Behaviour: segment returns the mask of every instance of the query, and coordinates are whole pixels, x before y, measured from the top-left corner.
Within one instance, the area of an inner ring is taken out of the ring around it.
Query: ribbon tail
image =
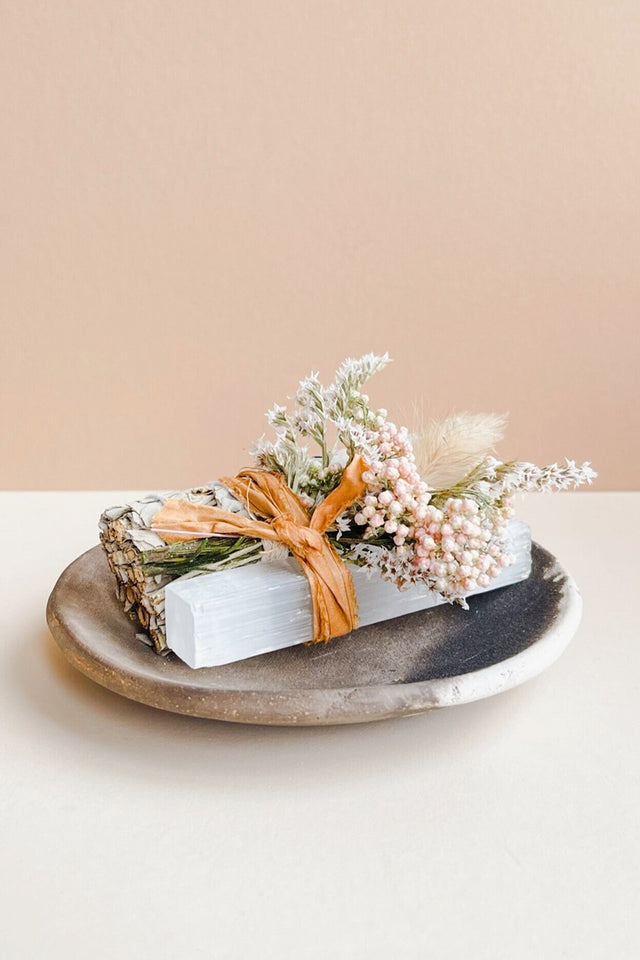
[[[214,534],[235,537],[244,536],[272,540],[278,539],[270,524],[242,516],[216,507],[195,504],[175,498],[169,498],[151,520],[151,528],[158,531],[167,543],[171,543],[191,540]]]
[[[321,554],[312,553],[306,556],[296,555],[296,559],[299,563],[307,579],[311,594],[313,613],[313,634],[312,643],[323,642],[349,633],[358,626],[358,611],[355,590],[349,569],[333,548],[323,550]]]

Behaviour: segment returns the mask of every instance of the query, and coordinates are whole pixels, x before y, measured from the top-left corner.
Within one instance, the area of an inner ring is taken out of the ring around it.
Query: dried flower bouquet
[[[540,468],[528,462],[495,460],[492,452],[504,429],[504,417],[460,414],[413,433],[392,423],[385,409],[373,409],[362,387],[390,361],[388,355],[367,354],[359,359],[346,359],[327,388],[314,373],[301,381],[291,409],[276,404],[266,416],[275,433],[274,439],[261,438],[252,448],[256,467],[280,478],[311,514],[341,487],[347,466],[359,457],[364,464],[361,494],[337,516],[325,534],[342,561],[376,571],[401,588],[421,581],[447,601],[467,607],[467,595],[486,587],[514,560],[505,543],[505,528],[514,514],[513,495],[519,491],[556,491],[591,483],[596,475],[588,463],[577,465],[572,461]],[[177,498],[193,505],[220,509],[244,518],[250,515],[245,503],[224,484],[217,482],[169,497],[151,496],[141,502],[105,511],[100,520],[100,534],[125,607],[138,618],[159,653],[166,652],[164,589],[172,580],[272,559],[289,551],[282,543],[250,536],[206,536],[174,542],[151,522],[167,499]]]

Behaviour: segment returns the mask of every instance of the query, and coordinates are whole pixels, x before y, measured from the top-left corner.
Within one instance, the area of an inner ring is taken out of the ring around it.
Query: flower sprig
[[[275,405],[267,414],[267,421],[275,429],[276,439],[272,441],[262,437],[253,445],[252,452],[258,465],[284,473],[290,487],[311,504],[326,496],[339,482],[343,469],[357,452],[370,461],[376,456],[369,435],[379,413],[369,407],[369,396],[361,391],[369,378],[389,364],[389,355],[367,354],[358,359],[347,359],[341,364],[332,383],[326,388],[321,384],[317,373],[312,373],[301,381],[295,396],[293,410],[290,414],[285,406]]]

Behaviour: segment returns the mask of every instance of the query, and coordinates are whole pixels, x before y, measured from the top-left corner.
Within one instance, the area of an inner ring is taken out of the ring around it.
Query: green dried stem
[[[142,553],[142,567],[145,574],[151,576],[161,575],[176,578],[196,571],[211,572],[229,567],[258,561],[263,553],[262,542],[257,539],[245,537],[213,537],[187,541],[182,541]]]

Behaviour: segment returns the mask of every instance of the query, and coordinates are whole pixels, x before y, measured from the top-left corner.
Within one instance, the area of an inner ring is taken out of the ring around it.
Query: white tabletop
[[[491,960],[634,958],[640,956],[638,857],[640,850],[640,702],[638,625],[640,493],[584,493],[528,498],[517,512],[532,525],[534,537],[556,554],[581,587],[585,609],[579,633],[562,658],[541,677],[496,698],[408,719],[345,727],[298,729],[228,725],[155,711],[99,688],[69,667],[48,634],[44,617],[45,602],[58,574],[76,555],[96,543],[96,519],[103,506],[127,500],[130,492],[0,494],[2,576],[0,702],[1,849],[0,956],[5,960],[32,958],[175,958],[337,960],[421,958]]]

